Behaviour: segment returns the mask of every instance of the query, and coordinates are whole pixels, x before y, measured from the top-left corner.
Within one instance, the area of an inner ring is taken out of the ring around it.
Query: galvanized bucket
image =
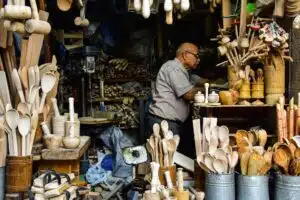
[[[269,200],[269,187],[268,189],[269,181],[269,177],[267,176],[244,176],[240,174],[239,174],[237,178],[237,200]]]
[[[300,177],[298,176],[288,176],[280,174],[278,174],[276,175],[275,184],[275,200],[293,200],[300,199]]]
[[[5,183],[5,165],[4,167],[0,167],[0,200],[4,200]]]
[[[210,174],[206,173],[205,178],[205,199],[208,200],[234,200],[235,198],[235,175],[234,173],[230,174]]]

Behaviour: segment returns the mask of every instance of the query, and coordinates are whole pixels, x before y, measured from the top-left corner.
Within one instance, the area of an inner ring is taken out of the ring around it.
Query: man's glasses
[[[196,59],[200,59],[199,55],[195,53],[188,51],[185,52],[192,54]]]

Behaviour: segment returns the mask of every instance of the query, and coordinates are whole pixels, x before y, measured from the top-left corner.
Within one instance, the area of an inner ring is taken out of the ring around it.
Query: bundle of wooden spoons
[[[173,135],[173,132],[169,130],[169,126],[167,121],[163,120],[160,125],[156,123],[153,126],[153,133],[147,141],[146,146],[148,152],[151,156],[152,161],[160,164],[160,166],[165,167],[173,166],[174,164],[173,156],[176,151],[179,144],[180,138],[178,135]]]

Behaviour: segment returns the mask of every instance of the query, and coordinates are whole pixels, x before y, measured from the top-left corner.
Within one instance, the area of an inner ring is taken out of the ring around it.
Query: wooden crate
[[[38,166],[39,171],[45,171],[49,169],[55,170],[56,172],[65,173],[74,173],[75,175],[75,180],[79,180],[80,176],[80,159],[76,160],[41,160],[39,163],[39,168]]]

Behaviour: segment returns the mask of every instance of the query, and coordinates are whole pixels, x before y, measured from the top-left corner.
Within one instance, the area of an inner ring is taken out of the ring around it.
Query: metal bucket
[[[0,167],[0,200],[4,200],[5,183],[5,165],[4,167]]]
[[[268,189],[269,181],[269,177],[267,176],[244,176],[240,174],[239,174],[237,178],[237,200],[269,200],[269,187]]]
[[[208,200],[234,200],[235,198],[235,177],[234,173],[230,174],[210,174],[206,173],[205,176],[205,199]]]
[[[275,200],[293,200],[300,199],[300,177],[298,176],[288,176],[280,174],[276,174],[275,183]]]

